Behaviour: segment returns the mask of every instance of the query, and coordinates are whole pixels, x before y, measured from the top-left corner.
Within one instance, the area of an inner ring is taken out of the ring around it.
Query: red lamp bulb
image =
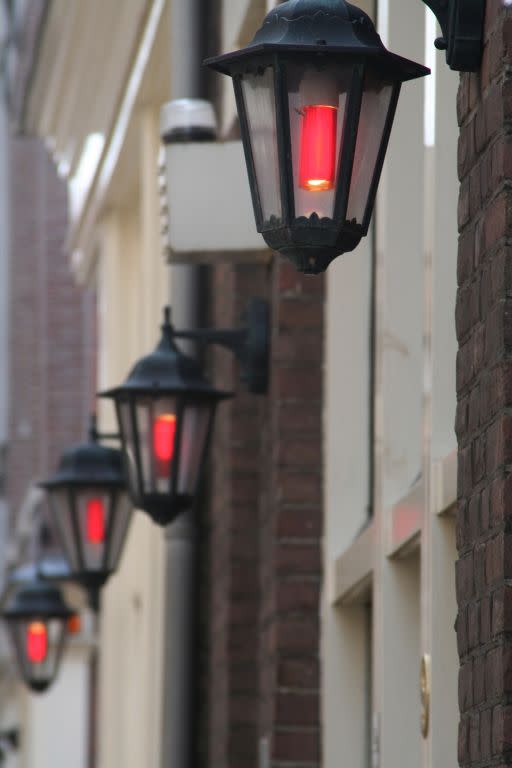
[[[87,501],[86,508],[86,520],[87,538],[90,544],[100,544],[104,542],[105,538],[105,508],[102,499],[98,498],[92,498]]]
[[[48,651],[48,643],[47,628],[43,622],[35,621],[28,626],[26,639],[27,643],[27,656],[30,662],[36,664],[44,662]]]
[[[302,108],[301,144],[300,153],[299,182],[300,187],[309,191],[324,191],[333,189],[335,184],[336,170],[337,121],[338,111],[337,107],[324,105],[309,105]]]
[[[171,461],[174,454],[174,450],[176,427],[176,416],[173,414],[163,414],[155,419],[153,433],[153,446],[154,452],[157,462],[166,463]]]

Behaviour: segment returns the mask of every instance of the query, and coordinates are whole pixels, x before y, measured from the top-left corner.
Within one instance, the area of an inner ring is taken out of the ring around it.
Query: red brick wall
[[[237,397],[219,407],[211,453],[213,469],[210,510],[210,583],[211,587],[209,688],[210,692],[209,723],[209,762],[212,767],[243,765],[249,768],[256,766],[258,689],[259,595],[258,561],[259,555],[259,490],[262,474],[261,457],[267,406],[267,399],[248,394],[239,384],[237,366],[232,355],[225,351],[218,351],[214,357],[216,382],[227,389],[237,392]],[[214,270],[213,289],[212,322],[217,327],[232,328],[238,326],[248,295],[265,295],[265,276],[260,268],[251,266],[235,268],[225,265]]]
[[[487,0],[484,56],[480,74],[462,75],[458,101],[458,114],[460,126],[459,159],[460,180],[459,221],[458,295],[456,317],[459,351],[457,362],[457,387],[458,401],[456,427],[459,442],[458,511],[457,540],[459,555],[456,572],[458,611],[456,627],[460,658],[459,699],[461,714],[459,737],[459,761],[461,766],[502,766],[512,761],[512,586],[512,541],[510,531],[512,504],[512,417],[512,369],[510,358],[512,351],[512,280],[510,242],[512,231],[512,145],[508,129],[512,116],[512,83],[508,70],[512,61],[512,12],[499,0]]]
[[[52,472],[63,449],[70,444],[84,438],[87,415],[93,405],[95,349],[95,293],[76,288],[69,266],[69,256],[64,247],[67,231],[67,210],[65,185],[58,177],[52,162],[39,140],[26,138],[13,138],[10,142],[10,216],[11,222],[9,308],[9,340],[10,346],[9,399],[8,497],[12,518],[16,515],[30,485]]]
[[[319,593],[321,574],[322,497],[322,360],[324,284],[322,278],[303,278],[286,262],[277,259],[271,266],[224,266],[214,269],[212,319],[217,327],[235,327],[250,296],[267,296],[271,307],[272,336],[270,389],[267,396],[247,395],[238,381],[238,368],[226,351],[214,354],[216,383],[236,390],[236,398],[219,409],[212,451],[213,463],[210,516],[209,765],[253,768],[257,767],[260,739],[268,739],[270,764],[314,765],[320,762],[319,711]]]

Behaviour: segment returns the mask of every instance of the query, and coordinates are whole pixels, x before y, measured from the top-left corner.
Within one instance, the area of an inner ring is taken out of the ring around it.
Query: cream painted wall
[[[439,56],[436,75],[437,108],[435,114],[437,139],[433,179],[434,189],[432,249],[432,356],[433,360],[432,381],[432,446],[433,458],[442,459],[457,447],[454,423],[456,400],[455,362],[458,347],[457,343],[454,316],[457,286],[454,277],[457,267],[458,234],[456,224],[459,187],[456,164],[458,135],[457,119],[455,106],[460,76],[446,67]],[[450,110],[444,107],[451,104]]]
[[[168,272],[161,253],[157,181],[158,127],[160,107],[169,94],[169,36],[168,3],[161,0],[128,0],[120,4],[98,0],[74,0],[72,4],[58,0],[48,18],[28,108],[30,125],[53,147],[62,171],[74,174],[83,157],[86,136],[98,131],[106,139],[96,176],[84,196],[84,205],[70,233],[69,248],[76,249],[71,262],[78,280],[96,284],[98,297],[98,390],[122,381],[137,358],[152,349],[158,341],[162,309],[168,295]],[[99,768],[160,768],[163,688],[164,534],[142,512],[136,512],[119,571],[102,592],[102,609],[99,629],[98,758]],[[39,744],[46,718],[63,717],[56,699],[45,699],[46,709],[26,702],[24,719]],[[111,404],[102,402],[98,405],[101,429],[111,431],[116,426]],[[66,695],[79,698],[86,689],[76,677],[76,691]],[[81,763],[68,757],[65,768],[82,768]],[[30,762],[19,768],[34,768]]]
[[[422,461],[422,430],[424,291],[423,229],[424,225],[423,115],[424,83],[422,79],[403,84],[378,196],[377,231],[377,246],[380,275],[378,297],[378,311],[381,319],[379,331],[380,336],[381,410],[378,424],[382,466],[382,502],[386,508],[399,500],[420,476]],[[388,32],[390,49],[410,58],[423,59],[425,9],[421,3],[412,3],[402,0],[387,0],[389,17]]]
[[[0,104],[0,360],[5,371],[7,369],[8,349],[8,322],[9,260],[8,255],[10,228],[9,195],[8,184],[9,176],[8,123],[3,100]],[[6,442],[8,431],[8,415],[7,411],[8,397],[8,387],[9,377],[4,375],[0,379],[0,443]],[[1,572],[3,563],[0,556],[0,586],[2,577]],[[6,512],[3,508],[0,513],[3,518]]]
[[[324,554],[327,576],[322,595],[322,697],[323,748],[326,768],[334,768],[339,765],[340,745],[344,744],[353,768],[366,768],[367,642],[366,610],[362,604],[340,607],[331,605],[330,563],[352,544],[367,522],[369,494],[370,326],[370,312],[372,241],[371,235],[354,252],[343,255],[330,266],[327,274],[325,386],[324,420],[325,470],[324,500],[326,513],[325,518]]]
[[[5,372],[9,370],[9,314],[8,310],[9,302],[9,249],[10,227],[9,192],[9,148],[8,143],[9,129],[4,100],[0,101],[0,364]],[[6,562],[8,527],[8,508],[5,499],[0,498],[0,590],[3,589]],[[6,445],[8,434],[8,395],[9,375],[2,375],[0,379],[0,446]],[[2,29],[0,19],[0,40],[6,34]],[[5,473],[5,465],[0,470]]]
[[[88,677],[88,658],[89,650],[83,647],[69,647],[63,659],[59,675],[52,687],[43,695],[34,695],[23,689],[21,708],[23,712],[21,731],[22,747],[20,757],[20,768],[87,768],[88,696],[89,692]]]
[[[135,767],[156,768],[160,765],[162,685],[163,675],[164,533],[143,513],[136,511],[120,568],[103,593],[100,636],[99,768]],[[167,299],[167,273],[160,251],[156,169],[159,140],[157,110],[146,108],[133,116],[138,138],[138,157],[133,159],[140,171],[137,193],[130,206],[108,210],[102,221],[98,249],[99,348],[99,388],[111,386],[122,381],[137,358],[151,350],[158,341],[161,310]],[[102,427],[109,428],[114,425],[111,403],[103,403],[100,410]]]
[[[370,671],[368,661],[369,642],[369,609],[365,603],[369,597],[350,605],[332,605],[332,564],[337,556],[348,549],[367,523],[370,498],[369,449],[370,402],[370,309],[373,237],[371,233],[354,251],[339,258],[329,267],[327,274],[324,428],[325,464],[324,504],[325,514],[324,560],[326,573],[321,605],[322,627],[322,696],[323,752],[325,768],[338,768],[342,754],[353,768],[368,768],[368,699]],[[373,17],[374,13],[373,0],[358,4]]]
[[[20,706],[22,695],[22,690],[12,668],[7,668],[4,672],[0,685],[0,729],[5,730],[18,727],[22,725],[20,716],[21,712]],[[6,752],[6,760],[2,768],[22,768],[22,755],[20,751],[13,749]]]
[[[325,465],[325,581],[322,600],[322,736],[325,767],[394,768],[401,764],[429,768],[456,766],[458,658],[453,623],[456,611],[454,565],[456,556],[454,519],[439,505],[439,476],[451,475],[442,490],[444,508],[455,501],[455,462],[449,458],[455,448],[455,374],[456,212],[458,195],[455,108],[457,80],[438,53],[434,87],[439,108],[432,117],[438,134],[435,148],[424,148],[424,84],[420,81],[404,85],[381,184],[376,211],[375,242],[377,269],[376,393],[374,403],[377,430],[374,446],[369,442],[369,362],[370,238],[353,253],[342,256],[327,271],[324,445]],[[417,60],[423,60],[425,7],[407,0],[379,0],[379,23],[389,48]],[[432,683],[431,727],[427,740],[420,736],[419,660],[425,652],[431,657]],[[413,537],[402,550],[394,548],[394,514],[413,510],[415,517]],[[360,532],[369,498],[368,464],[372,450],[375,459],[374,518],[362,536]]]
[[[330,512],[325,547],[326,555],[330,560],[350,545],[367,522],[370,495],[369,482],[370,368],[370,311],[372,256],[372,233],[353,252],[343,255],[330,266],[327,274],[325,386],[324,423],[326,457],[325,480],[326,505]]]

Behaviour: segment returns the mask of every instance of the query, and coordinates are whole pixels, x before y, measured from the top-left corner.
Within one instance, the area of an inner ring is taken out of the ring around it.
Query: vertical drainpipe
[[[192,511],[183,514],[165,529],[166,555],[163,681],[163,708],[161,768],[189,768],[193,763],[193,710],[194,671],[195,627],[196,529]],[[200,69],[201,65],[199,0],[170,0],[170,34],[171,100],[197,98],[200,94]],[[199,326],[199,272],[196,266],[172,265],[170,269],[170,300],[174,325],[189,329]],[[165,107],[162,116],[165,121]]]
[[[170,34],[171,100],[200,98],[201,55],[200,42],[200,0],[170,0]],[[193,328],[198,326],[198,291],[199,285],[198,266],[172,265],[170,269],[170,293],[173,318],[173,323],[178,327]]]

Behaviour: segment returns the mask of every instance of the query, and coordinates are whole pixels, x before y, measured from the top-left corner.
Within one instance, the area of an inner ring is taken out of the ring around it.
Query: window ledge
[[[366,602],[369,592],[370,594],[373,570],[374,550],[374,535],[375,525],[373,520],[348,548],[332,562],[331,567],[332,586],[330,603],[335,604],[348,605]]]
[[[457,451],[455,450],[443,458],[432,463],[432,502],[434,514],[441,515],[446,515],[455,514],[457,497]]]
[[[409,492],[386,512],[384,516],[392,518],[388,536],[387,556],[391,558],[408,556],[413,551],[417,549],[420,543],[422,520],[422,513],[425,501],[425,491],[423,478],[420,478],[412,487]]]

